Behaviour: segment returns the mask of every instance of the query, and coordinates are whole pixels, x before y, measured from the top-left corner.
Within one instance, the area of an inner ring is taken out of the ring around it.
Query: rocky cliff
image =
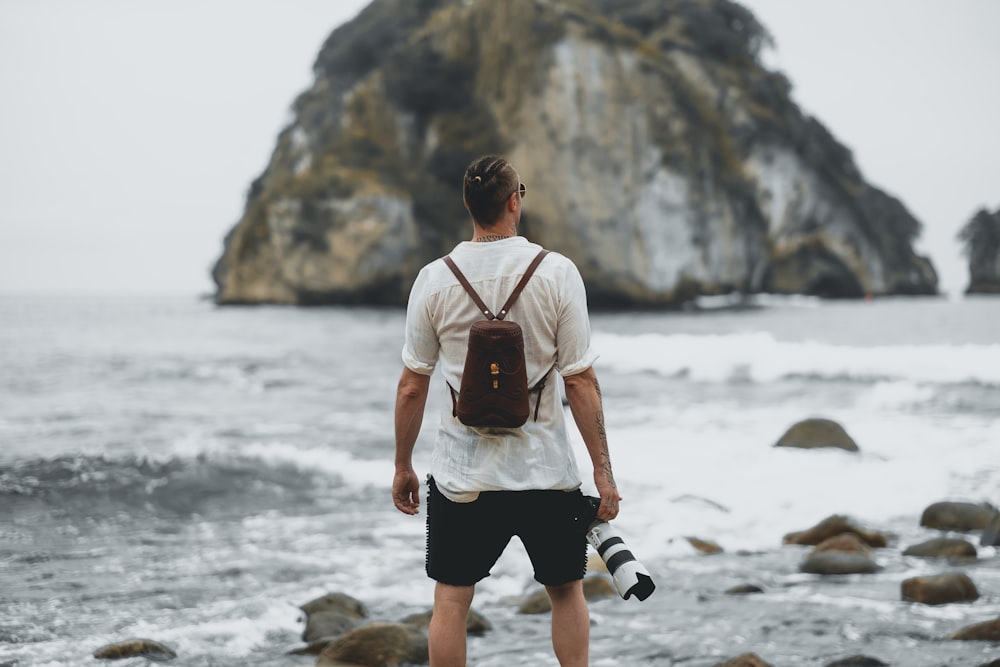
[[[418,268],[471,235],[471,224],[460,200],[464,167],[477,155],[500,152],[511,159],[530,188],[521,229],[524,236],[571,257],[579,266],[594,306],[670,306],[699,294],[774,292],[840,297],[936,293],[937,277],[929,261],[912,250],[921,226],[898,200],[865,182],[847,149],[793,103],[787,78],[760,65],[759,52],[771,39],[749,11],[731,0],[374,0],[357,18],[334,31],[317,57],[314,85],[294,102],[294,121],[281,133],[269,166],[250,188],[244,215],[228,236],[214,272],[220,303],[402,303]]]
[[[975,294],[1000,294],[1000,207],[993,214],[983,207],[972,217],[960,231],[959,236],[969,261],[969,283],[966,293]]]

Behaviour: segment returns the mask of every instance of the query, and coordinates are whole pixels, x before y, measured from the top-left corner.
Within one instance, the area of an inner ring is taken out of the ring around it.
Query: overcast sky
[[[326,35],[368,3],[355,0],[0,0],[0,290],[26,292],[211,292],[210,267],[221,252],[223,237],[240,216],[247,187],[265,166],[296,95],[311,84],[311,66]],[[795,100],[852,150],[867,180],[899,197],[926,227],[918,249],[931,255],[947,291],[963,289],[967,271],[954,238],[959,227],[980,207],[1000,208],[999,41],[1000,0],[745,0],[746,4],[773,33],[777,46],[766,59],[792,79]]]

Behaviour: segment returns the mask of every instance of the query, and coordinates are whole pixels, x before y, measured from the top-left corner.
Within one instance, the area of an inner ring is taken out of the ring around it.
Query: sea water
[[[433,587],[423,574],[424,518],[403,516],[391,507],[393,406],[404,315],[399,309],[228,307],[189,297],[50,297],[0,296],[0,665],[66,666],[88,664],[96,647],[143,636],[169,644],[184,665],[312,665],[314,658],[285,655],[303,644],[300,605],[327,592],[345,592],[365,602],[372,619],[393,621],[429,609]],[[940,500],[1000,503],[1000,298],[919,298],[848,302],[759,298],[737,302],[707,300],[687,313],[594,313],[592,321],[612,457],[624,501],[617,525],[659,586],[648,601],[609,599],[591,604],[592,665],[710,665],[749,651],[777,666],[818,666],[859,653],[907,666],[978,665],[1000,657],[998,644],[944,640],[959,627],[1000,617],[1000,552],[984,546],[973,564],[902,557],[904,547],[940,535],[918,525],[923,508]],[[494,629],[469,643],[470,666],[553,665],[547,617],[517,614],[518,600],[537,589],[523,550],[515,540],[478,590],[474,605]],[[894,536],[889,548],[876,550],[877,574],[827,577],[798,572],[806,547],[782,546],[784,534],[812,526],[833,513]],[[932,607],[901,601],[899,584],[908,576],[966,571],[981,593],[976,602]],[[860,452],[774,448],[787,427],[810,416],[834,419],[857,441]],[[437,412],[448,398],[437,377],[414,460],[418,473],[426,473]],[[588,493],[594,491],[586,450],[575,436],[575,450]],[[724,552],[707,557],[690,546],[689,536],[714,541]],[[723,591],[746,582],[761,587],[762,594],[734,597]]]

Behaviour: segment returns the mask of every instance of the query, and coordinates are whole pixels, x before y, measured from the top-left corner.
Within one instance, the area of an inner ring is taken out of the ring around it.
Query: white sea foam
[[[609,415],[608,429],[615,470],[625,500],[618,525],[646,553],[676,556],[688,551],[683,537],[692,536],[716,540],[728,551],[768,549],[780,545],[785,533],[807,528],[831,514],[847,514],[863,525],[882,530],[917,530],[920,512],[930,503],[947,499],[1000,503],[1000,421],[982,417],[970,419],[937,415],[886,413],[875,404],[863,404],[834,414],[860,445],[858,454],[835,449],[805,450],[772,447],[784,428],[805,415],[796,415],[785,406],[743,410],[733,422],[718,418],[712,405],[685,406],[683,413],[663,413],[639,425]],[[583,471],[589,458],[583,445],[577,440],[575,453]],[[593,483],[586,479],[585,487],[593,492]]]
[[[593,344],[601,350],[601,365],[620,372],[654,372],[669,377],[682,375],[695,381],[720,382],[735,379],[746,379],[764,383],[795,376],[864,380],[905,380],[934,383],[978,383],[986,385],[1000,385],[1000,345],[909,345],[864,347],[811,342],[778,341],[772,334],[764,332],[725,335],[645,334],[630,336],[596,331]]]

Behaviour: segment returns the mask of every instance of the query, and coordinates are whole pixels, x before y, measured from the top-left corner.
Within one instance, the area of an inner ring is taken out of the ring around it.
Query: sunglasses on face
[[[516,194],[520,194],[520,197],[523,198],[526,196],[526,187],[523,183],[519,183],[518,189],[511,193],[511,195]]]

